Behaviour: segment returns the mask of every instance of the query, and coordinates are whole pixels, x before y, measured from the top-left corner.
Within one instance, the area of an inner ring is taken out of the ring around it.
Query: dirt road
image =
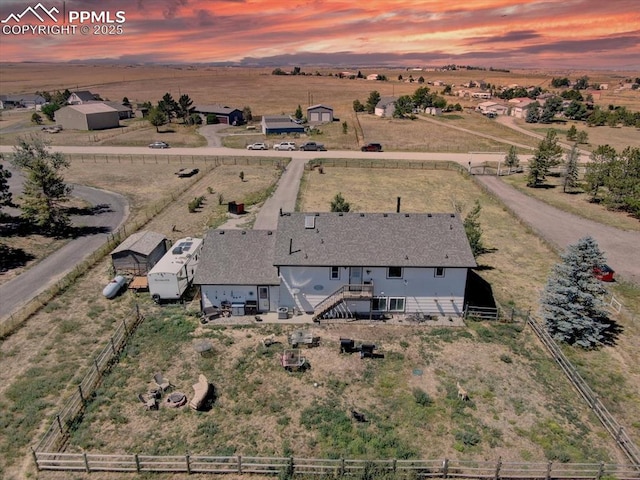
[[[595,239],[607,258],[607,262],[616,272],[618,276],[635,283],[640,284],[640,233],[620,230],[559,210],[525,194],[506,184],[497,177],[493,176],[477,176],[477,179],[493,193],[521,219],[540,235],[557,248],[561,250],[585,236],[589,235]]]

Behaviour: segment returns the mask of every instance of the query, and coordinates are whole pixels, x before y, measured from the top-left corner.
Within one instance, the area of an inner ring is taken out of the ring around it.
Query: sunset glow
[[[103,0],[99,2],[74,0],[33,2],[3,0],[0,9],[3,30],[0,51],[1,61],[112,61],[130,63],[235,63],[244,65],[310,64],[441,65],[450,63],[502,67],[640,69],[640,7],[637,0],[476,0],[463,3],[437,0],[398,0],[349,2],[341,0],[238,0],[216,1],[194,0]],[[127,19],[120,24],[121,32],[115,32],[114,23],[104,25],[104,31],[94,32],[96,22],[72,25],[77,29],[73,34],[46,35],[20,32],[21,25],[54,25],[50,18],[40,21],[28,8],[36,9],[37,4],[49,11],[54,7],[60,12],[57,21],[69,25],[68,13],[74,11],[109,12],[111,22],[117,12],[123,12]],[[92,31],[80,33],[80,26],[90,26]]]

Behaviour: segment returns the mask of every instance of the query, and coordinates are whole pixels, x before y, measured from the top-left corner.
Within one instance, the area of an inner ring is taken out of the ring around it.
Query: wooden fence
[[[374,159],[352,158],[347,159],[333,158],[323,158],[305,163],[305,169],[312,169],[317,166],[352,168],[369,168],[400,169],[409,170],[413,169],[418,170],[453,170],[467,172],[466,168],[455,162],[447,161],[425,161],[405,159]]]
[[[178,165],[203,165],[210,166],[211,168],[224,165],[238,165],[243,166],[252,165],[263,166],[287,164],[291,158],[282,157],[238,156],[188,155],[146,154],[92,154],[82,153],[80,154],[65,154],[65,157],[73,161],[79,161],[83,163],[120,164],[140,164],[147,165],[162,164],[169,165],[173,164]]]
[[[58,452],[64,447],[70,430],[81,420],[86,404],[101,383],[104,376],[117,360],[129,337],[141,322],[143,318],[137,304],[129,317],[123,319],[116,329],[110,340],[93,360],[90,368],[78,386],[76,391],[70,397],[60,412],[55,417],[54,421],[34,448],[34,452]],[[48,455],[61,455],[57,453]]]
[[[109,455],[82,453],[50,453],[34,452],[38,470],[52,470],[94,472],[106,471],[139,473],[146,472],[165,472],[195,474],[273,475],[284,478],[320,476],[327,478],[355,477],[360,478],[374,478],[383,474],[396,474],[400,477],[421,478],[463,478],[505,480],[513,479],[548,480],[590,479],[599,480],[605,477],[613,477],[619,480],[638,480],[640,473],[636,467],[629,465],[594,463],[571,464],[561,463],[512,463],[499,460],[494,462],[450,460],[392,460],[321,459],[286,457],[216,456],[192,455],[159,456],[131,454],[127,455]]]
[[[624,429],[615,419],[565,356],[545,328],[536,321],[533,317],[529,317],[528,323],[573,385],[587,403],[609,433],[631,461],[639,470],[636,478],[640,478],[640,450],[637,445],[633,442]]]

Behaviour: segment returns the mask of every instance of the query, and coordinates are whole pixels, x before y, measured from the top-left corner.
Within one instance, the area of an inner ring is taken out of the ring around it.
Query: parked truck
[[[157,303],[163,301],[180,299],[191,283],[194,277],[196,269],[200,259],[203,239],[188,237],[178,240],[172,247],[155,265],[147,274],[149,292],[153,300]]]
[[[326,149],[323,144],[314,142],[306,142],[299,147],[299,150],[306,151],[326,151]]]

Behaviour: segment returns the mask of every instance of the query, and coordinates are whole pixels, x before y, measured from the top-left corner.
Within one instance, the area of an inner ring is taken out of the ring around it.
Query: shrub
[[[416,402],[417,403],[422,406],[430,406],[433,402],[432,398],[430,397],[428,393],[419,388],[414,388],[413,393],[414,398]]]

